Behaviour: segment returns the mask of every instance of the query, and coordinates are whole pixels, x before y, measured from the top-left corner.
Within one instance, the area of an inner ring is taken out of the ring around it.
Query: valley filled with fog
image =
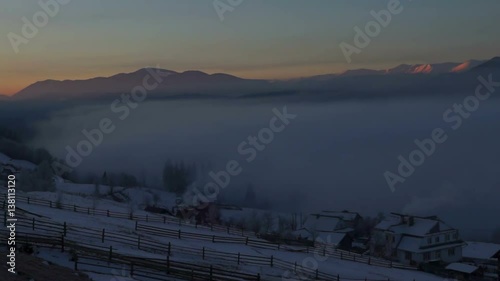
[[[73,148],[86,137],[80,131],[98,128],[100,120],[108,117],[116,127],[114,132],[105,135],[102,143],[93,149],[77,168],[78,173],[129,172],[143,178],[152,186],[161,186],[161,173],[164,163],[169,159],[203,166],[198,182],[209,181],[208,172],[224,170],[228,161],[235,160],[241,164],[242,174],[233,177],[221,195],[224,200],[239,200],[250,182],[255,186],[258,200],[268,201],[273,209],[306,213],[311,211],[323,209],[358,211],[365,215],[376,216],[378,212],[409,212],[422,215],[438,215],[470,237],[488,237],[500,224],[496,217],[499,212],[500,184],[495,177],[500,172],[500,111],[500,100],[492,99],[481,102],[479,108],[455,131],[443,118],[443,113],[455,103],[462,103],[463,97],[456,97],[362,100],[351,100],[332,102],[296,102],[262,100],[186,99],[145,101],[130,111],[124,120],[105,102],[56,110],[35,122],[32,145],[46,148],[55,156],[65,159],[67,145]],[[397,183],[392,193],[384,176],[385,171],[397,172],[400,154],[407,159],[411,151],[417,148],[413,140],[430,138],[434,128],[442,128],[448,137],[403,183]],[[281,132],[275,133],[271,142],[255,154],[255,160],[246,161],[247,156],[238,152],[238,146],[250,136],[256,136],[261,129],[268,127],[275,108],[281,111],[285,105],[288,113],[297,115]],[[488,221],[499,223],[488,226]]]

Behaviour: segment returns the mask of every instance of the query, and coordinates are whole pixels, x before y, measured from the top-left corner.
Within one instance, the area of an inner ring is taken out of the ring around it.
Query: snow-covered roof
[[[412,252],[419,252],[420,250],[420,248],[421,238],[412,237],[408,236],[404,236],[398,246],[398,249],[401,250]]]
[[[316,239],[317,242],[322,243],[336,245],[340,244],[342,240],[346,237],[347,234],[345,233],[326,231],[317,232],[313,233],[310,231],[306,229],[302,228],[293,232],[293,234],[297,237],[301,236],[299,237],[305,238],[311,240]]]
[[[452,230],[455,230],[436,218],[430,218],[412,217],[413,223],[410,224],[407,220],[411,218],[408,216],[403,219],[396,217],[391,217],[379,223],[376,227],[378,229],[390,231],[400,234],[404,234],[423,237],[428,234]]]
[[[330,232],[319,232],[317,237],[323,239],[319,241],[324,243],[336,245],[340,244],[347,234],[346,233]]]
[[[498,244],[489,243],[475,242],[467,242],[466,246],[463,250],[463,254],[462,254],[464,258],[477,259],[490,259],[494,258],[495,255],[500,252],[500,245]]]
[[[468,274],[474,273],[477,269],[478,271],[478,267],[471,265],[460,263],[451,263],[445,268],[448,270],[450,270]]]
[[[306,221],[304,224],[304,228],[308,229],[310,231],[333,231],[341,227],[341,219],[334,217],[321,215],[319,214],[313,214],[308,216]]]

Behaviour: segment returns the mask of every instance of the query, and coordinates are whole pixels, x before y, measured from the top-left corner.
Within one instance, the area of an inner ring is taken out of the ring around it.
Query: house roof
[[[339,228],[341,228],[341,219],[337,218],[338,217],[327,216],[319,214],[311,214],[313,215],[309,215],[305,223],[304,224],[304,228],[308,229],[310,231],[333,231]]]
[[[332,232],[320,232],[312,233],[308,230],[303,228],[293,232],[294,236],[299,236],[299,234],[302,238],[306,238],[310,240],[317,239],[318,239],[317,242],[321,243],[337,245],[341,243],[342,241],[347,235],[346,233]],[[315,239],[314,235],[314,233],[316,237]]]
[[[412,252],[419,252],[420,250],[420,248],[421,238],[412,237],[408,236],[403,236],[397,248],[400,250],[402,250]]]
[[[412,217],[413,222],[414,223],[410,225],[407,220],[409,220],[410,216],[402,217],[394,216],[387,219],[379,223],[375,228],[382,230],[391,231],[395,233],[422,237],[428,234],[446,231],[454,229],[452,228],[436,218],[430,218]]]
[[[464,258],[477,259],[491,259],[493,258],[500,253],[500,245],[498,244],[489,243],[475,242],[467,242],[466,246],[463,250],[463,254],[462,254]]]
[[[462,246],[465,244],[461,241],[455,241],[455,242],[436,245],[425,247],[420,246],[422,238],[418,237],[408,236],[403,236],[400,241],[401,242],[397,245],[397,249],[400,250],[407,251],[415,253],[422,253],[452,248]]]
[[[461,263],[450,263],[446,268],[446,270],[449,270],[463,273],[470,274],[471,274],[478,270],[479,268],[475,266]]]
[[[332,211],[324,210],[326,211],[322,211],[322,214],[330,216],[332,216],[340,218],[345,221],[354,221],[358,216],[359,218],[359,214],[355,212],[343,211]]]

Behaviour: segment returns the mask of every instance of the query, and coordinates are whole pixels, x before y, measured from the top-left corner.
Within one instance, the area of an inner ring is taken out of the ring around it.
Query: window
[[[429,253],[424,253],[424,260],[426,261],[430,260],[430,253],[428,252]]]
[[[436,251],[435,255],[437,259],[440,259],[441,257],[441,252],[440,251]]]
[[[450,241],[450,234],[446,234],[445,237],[445,241]]]
[[[438,236],[435,237],[435,242],[438,243],[440,242],[440,237]]]
[[[448,255],[450,256],[454,256],[455,254],[455,248],[450,248],[452,249],[448,249]]]
[[[432,244],[432,238],[427,238],[427,242],[428,244]]]
[[[456,241],[458,238],[458,232],[456,232],[453,234],[453,237]]]
[[[412,257],[412,253],[410,252],[405,252],[405,259],[407,260],[411,260]]]

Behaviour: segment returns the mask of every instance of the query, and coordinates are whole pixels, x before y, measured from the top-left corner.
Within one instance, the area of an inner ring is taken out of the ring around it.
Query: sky
[[[58,4],[58,11],[47,17],[46,25],[41,25],[31,38],[23,34],[24,18],[32,23],[35,15],[47,14],[37,1],[0,0],[0,93],[10,95],[37,81],[49,79],[81,79],[132,71],[149,66],[181,71],[196,69],[211,73],[222,72],[248,78],[283,79],[339,72],[347,69],[364,68],[382,69],[405,63],[461,62],[470,59],[486,59],[499,55],[500,38],[498,34],[500,1],[494,0],[473,1],[465,0],[420,1],[400,0],[402,12],[392,15],[391,19],[359,54],[354,54],[349,64],[338,46],[343,42],[354,45],[355,27],[364,28],[373,18],[371,11],[387,10],[388,2],[397,0],[246,0],[224,12],[221,17],[214,5],[214,0],[111,0],[57,0],[66,4]],[[17,44],[17,53],[12,43],[14,34],[24,42]],[[237,0],[215,0],[219,3],[238,3]],[[56,0],[40,0],[41,3],[52,3]]]

